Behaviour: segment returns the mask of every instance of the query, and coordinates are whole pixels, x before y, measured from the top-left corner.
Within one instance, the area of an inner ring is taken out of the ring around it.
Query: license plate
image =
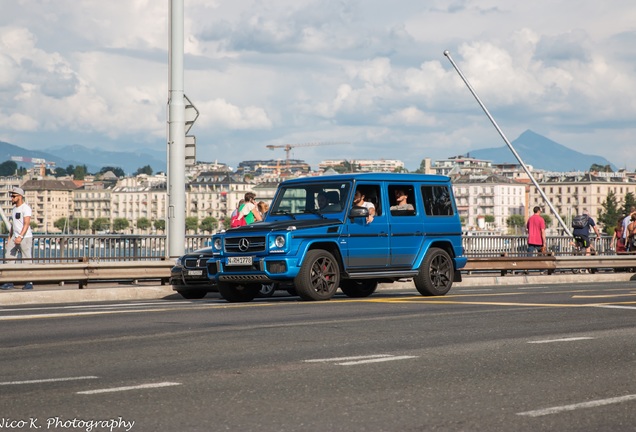
[[[187,273],[188,276],[202,276],[203,274],[203,270],[188,270]]]
[[[229,266],[239,266],[252,265],[253,261],[253,257],[251,256],[242,256],[240,257],[228,257],[227,264]]]

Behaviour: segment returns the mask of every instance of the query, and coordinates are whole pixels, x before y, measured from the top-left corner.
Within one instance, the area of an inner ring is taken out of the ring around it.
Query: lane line
[[[351,361],[347,362],[337,363],[337,365],[349,366],[350,365],[356,365],[370,363],[374,363],[391,361],[409,359],[413,358],[417,358],[417,356],[392,356],[390,357],[370,359],[357,361]]]
[[[20,381],[0,382],[0,386],[16,385],[45,383],[58,382],[80,380],[97,379],[100,377],[94,376],[82,376],[78,377],[73,377],[57,378],[34,380]]]
[[[602,308],[619,309],[625,309],[636,310],[636,306],[629,306],[611,305],[595,305],[594,307]]]
[[[636,400],[636,394],[619,397],[592,401],[575,404],[554,407],[538,410],[517,413],[517,415],[524,416],[536,417],[560,413],[563,412],[586,408],[591,408],[634,400]]]
[[[129,386],[113,388],[101,389],[77,392],[76,394],[88,394],[86,395],[97,394],[115,392],[128,391],[141,389],[156,388],[166,387],[173,386],[181,385],[181,383],[171,382],[162,382],[160,383],[156,383],[139,385],[135,386]]]
[[[594,337],[570,337],[572,338],[568,338],[554,339],[548,340],[530,341],[526,343],[533,344],[541,344],[548,343],[563,342],[567,342],[584,340],[588,340],[595,339]]]
[[[355,356],[346,357],[342,357],[323,359],[315,359],[305,360],[303,361],[309,363],[318,362],[332,362],[347,361],[365,359],[381,358],[392,357],[392,355],[384,354],[379,354],[377,355]]]

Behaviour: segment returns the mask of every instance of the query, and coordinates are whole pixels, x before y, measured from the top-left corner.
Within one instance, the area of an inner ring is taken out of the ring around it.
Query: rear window
[[[454,211],[450,191],[448,186],[422,186],[421,190],[423,199],[425,213],[429,216],[450,216],[454,215]]]

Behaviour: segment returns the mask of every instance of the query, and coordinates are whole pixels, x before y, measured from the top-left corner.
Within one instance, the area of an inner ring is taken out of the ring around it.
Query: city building
[[[404,171],[404,163],[399,160],[384,160],[386,159],[372,160],[358,159],[354,160],[337,159],[333,160],[324,160],[319,163],[319,169],[323,171],[332,168],[343,166],[350,167],[352,172],[395,172]]]
[[[492,163],[491,161],[478,159],[468,156],[463,156],[455,156],[440,160],[435,161],[433,168],[435,172],[435,174],[448,176],[460,174],[481,174],[485,172],[493,172]]]
[[[565,223],[570,227],[571,218],[587,209],[593,218],[597,219],[602,209],[602,205],[605,201],[610,191],[614,193],[620,206],[628,192],[636,195],[636,180],[619,173],[599,173],[594,174],[588,173],[547,173],[538,182],[546,196]],[[529,196],[529,207],[542,206],[546,213],[550,211],[536,187],[531,186]],[[557,228],[556,220],[553,227]]]
[[[62,231],[54,226],[55,221],[62,218],[70,218],[74,213],[74,192],[78,186],[72,181],[68,180],[46,179],[37,180],[33,179],[25,182],[21,187],[24,189],[27,203],[31,206],[33,214],[32,219],[37,225],[34,231],[39,232],[54,233]]]
[[[469,175],[456,176],[452,178],[453,186],[457,207],[465,229],[469,231],[476,230],[490,230],[507,233],[507,218],[512,215],[526,215],[526,185],[515,181],[509,178],[494,174],[486,175]]]

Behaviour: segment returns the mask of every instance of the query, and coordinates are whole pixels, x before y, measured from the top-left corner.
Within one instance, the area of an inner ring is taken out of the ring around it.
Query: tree
[[[70,230],[75,230],[76,232],[80,231],[85,231],[89,229],[90,227],[90,220],[86,218],[77,218],[75,219],[71,219],[69,222],[69,226]]]
[[[212,217],[207,217],[202,220],[200,224],[200,228],[202,231],[211,233],[218,228],[218,221],[216,218]]]
[[[186,232],[191,231],[196,231],[198,227],[199,222],[197,217],[192,216],[190,217],[186,217],[185,222]]]
[[[124,218],[115,218],[113,221],[113,230],[116,232],[120,232],[126,230],[130,225],[128,219]]]
[[[66,232],[69,222],[68,218],[64,217],[60,218],[55,221],[54,220],[53,226],[62,232]]]
[[[60,167],[57,167],[55,170],[53,175],[56,177],[63,177],[67,175],[67,173],[65,169]]]
[[[514,229],[515,233],[518,233],[519,229],[520,228],[524,226],[525,226],[525,220],[523,216],[524,215],[511,215],[506,219],[506,223],[509,228]]]
[[[485,215],[484,217],[484,221],[487,223],[493,223],[495,222],[495,218],[494,215]]]
[[[164,219],[154,220],[154,228],[159,231],[165,231],[166,225],[166,223]]]
[[[222,221],[224,229],[228,230],[229,229],[231,228],[231,217],[227,216]]]
[[[552,224],[552,218],[550,215],[542,213],[541,216],[544,220],[546,228],[550,227]]]
[[[137,170],[134,175],[144,174],[151,175],[152,175],[153,171],[152,167],[150,165],[146,165],[146,166],[139,168]]]
[[[622,214],[625,215],[629,215],[631,212],[630,208],[635,207],[636,209],[636,198],[632,192],[628,192],[625,196],[623,205],[622,210]]]
[[[38,227],[38,223],[36,221],[32,220],[31,219],[30,226],[32,231],[34,232],[36,231]],[[5,225],[3,224],[2,224],[3,226]]]
[[[106,218],[96,218],[93,222],[92,226],[92,230],[95,232],[106,231],[110,228],[110,221]]]
[[[615,193],[611,190],[610,190],[605,200],[601,204],[602,208],[598,216],[598,220],[599,224],[603,226],[603,231],[607,233],[616,225],[618,219],[622,217],[621,211],[619,208],[618,201]]]
[[[151,224],[151,222],[148,218],[144,217],[140,217],[136,222],[137,228],[144,231],[150,228]]]
[[[17,170],[17,163],[11,160],[3,162],[0,166],[0,176],[12,176],[16,174]]]
[[[72,175],[75,180],[83,180],[88,173],[88,169],[87,169],[86,165],[77,166],[69,165],[66,169],[66,174],[68,175]]]

